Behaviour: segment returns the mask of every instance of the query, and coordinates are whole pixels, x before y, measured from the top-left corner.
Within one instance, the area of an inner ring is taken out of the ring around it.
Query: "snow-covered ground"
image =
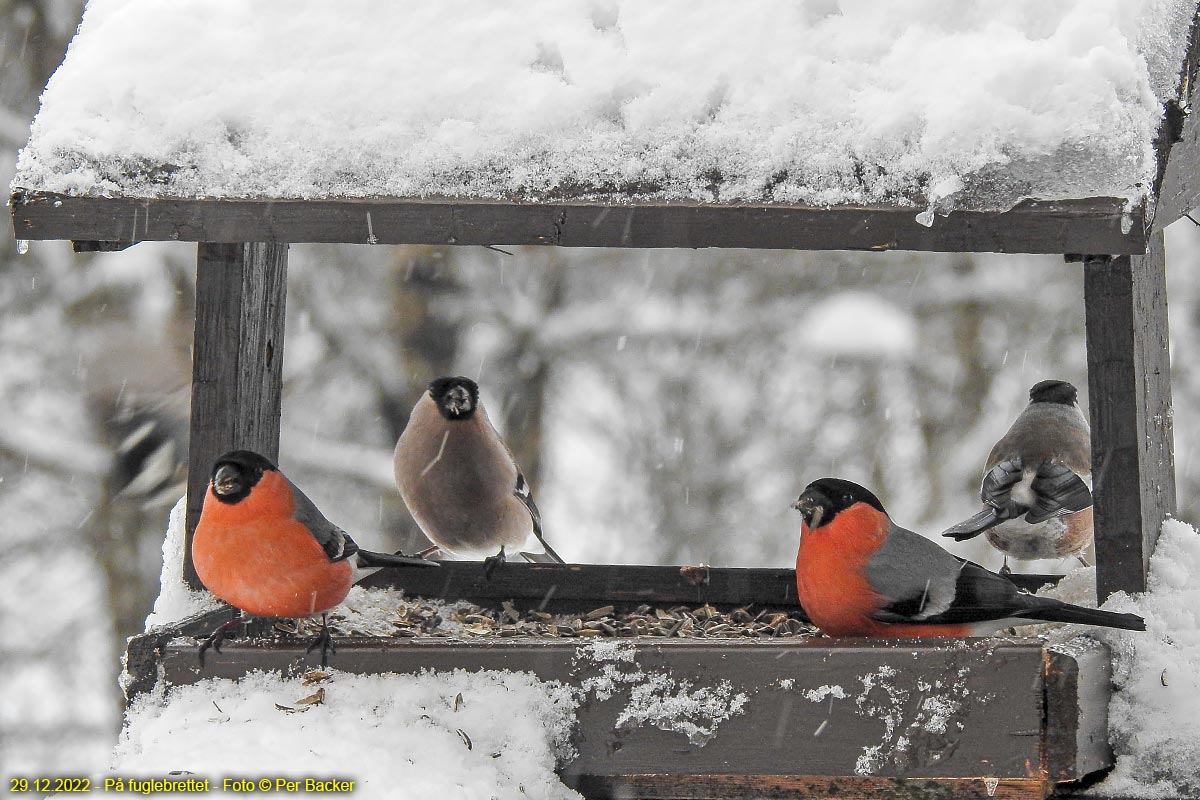
[[[14,185],[81,194],[307,197],[464,195],[485,196],[593,195],[613,188],[633,196],[697,200],[899,204],[1006,209],[1023,197],[1143,197],[1154,167],[1151,144],[1164,100],[1174,96],[1191,6],[1186,0],[1023,2],[689,2],[685,0],[548,0],[415,2],[240,0],[92,0],[64,64],[48,85]]]

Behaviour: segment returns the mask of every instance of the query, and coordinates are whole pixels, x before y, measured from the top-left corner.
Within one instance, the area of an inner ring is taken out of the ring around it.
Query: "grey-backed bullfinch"
[[[1008,627],[1039,622],[1061,622],[1143,630],[1146,623],[1138,616],[1076,606],[1023,592],[1007,578],[946,552],[937,543],[893,523],[878,498],[862,486],[841,479],[825,478],[810,483],[793,506],[804,516],[796,565],[797,590],[801,605],[816,626],[829,636],[936,637],[986,635]]]
[[[400,554],[385,554],[360,549],[349,535],[326,519],[309,498],[264,457],[245,450],[227,453],[216,460],[191,546],[192,560],[200,580],[213,594],[248,615],[268,617],[299,618],[322,614],[322,634],[308,650],[320,646],[323,665],[332,642],[324,620],[325,612],[343,600],[354,582],[383,567],[416,566],[437,567],[436,563]],[[226,631],[241,621],[240,616],[219,628],[200,647],[200,657],[210,645],[218,651]]]
[[[445,377],[432,381],[415,406],[393,454],[395,478],[405,504],[422,531],[440,549],[464,558],[486,558],[488,574],[504,557],[506,549],[518,551],[527,561],[564,563],[544,541],[540,516],[528,485],[512,455],[488,418],[475,381],[464,377]]]
[[[1030,388],[1030,402],[1003,437],[994,445],[987,459],[981,488],[982,512],[944,531],[943,535],[961,542],[985,532],[989,542],[1005,554],[1005,570],[1009,556],[1025,560],[1083,555],[1093,537],[1090,427],[1077,403],[1077,389],[1066,381],[1044,380]]]

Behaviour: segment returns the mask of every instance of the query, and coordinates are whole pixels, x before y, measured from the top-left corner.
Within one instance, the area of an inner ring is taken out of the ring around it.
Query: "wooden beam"
[[[947,797],[989,796],[1000,785],[1008,797],[1042,797],[1056,781],[1077,780],[1112,763],[1080,756],[1068,746],[1081,734],[1102,739],[1109,683],[1097,666],[1107,658],[1091,659],[1045,652],[1041,640],[834,640],[701,642],[644,638],[604,641],[623,648],[619,658],[614,649],[584,642],[532,640],[373,639],[340,638],[333,663],[339,671],[361,674],[413,673],[425,670],[518,670],[577,686],[603,680],[614,690],[581,703],[573,743],[580,755],[561,769],[564,780],[590,797],[621,796],[621,788],[637,788],[633,796],[715,798],[740,796],[807,797],[815,790],[853,797],[876,787],[884,797],[932,796],[920,792],[938,788]],[[146,671],[169,685],[185,685],[213,677],[236,679],[254,670],[294,673],[319,661],[319,655],[305,653],[305,640],[285,639],[228,642],[199,669],[195,642],[162,638]],[[726,697],[745,694],[743,709],[698,740],[648,722],[617,724],[632,700],[631,689],[655,677],[692,691],[727,685]],[[1050,664],[1073,680],[1049,679]],[[1084,687],[1098,687],[1094,697],[1080,690]]]
[[[1115,591],[1143,592],[1150,557],[1164,519],[1176,509],[1165,262],[1162,231],[1151,236],[1149,252],[1145,256],[1087,257],[1084,268],[1087,349],[1092,435],[1093,484],[1098,593],[1102,601]]]
[[[1047,763],[1053,766],[1048,778],[1055,782],[1074,781],[1114,764],[1114,756],[1108,738],[1108,704],[1111,688],[1111,655],[1108,649],[1093,640],[1081,640],[1073,644],[1069,655],[1050,649],[1046,650],[1046,717],[1054,723],[1047,725],[1045,740]]]
[[[743,800],[747,798],[832,798],[836,800],[1042,800],[1046,791],[1044,783],[1036,779],[1002,779],[991,783],[978,778],[910,779],[906,778],[876,779],[857,777],[786,775],[684,775],[665,773],[615,776],[583,776],[571,782],[572,787],[591,800],[626,800],[633,797],[642,800]]]
[[[551,245],[581,247],[691,248],[712,247],[825,250],[1064,253],[1143,253],[1145,248],[1145,208],[1124,212],[1121,201],[1111,198],[1024,202],[1006,212],[957,211],[925,228],[913,219],[923,209],[902,207],[813,207],[778,205],[728,205],[676,202],[648,203],[617,196],[602,202],[571,201],[535,202],[433,198],[386,198],[334,200],[229,200],[182,198],[79,197],[18,190],[11,197],[14,230],[19,240],[65,239],[122,242],[177,240],[234,243],[246,241],[490,245]]]
[[[362,586],[400,588],[407,594],[453,601],[464,600],[491,607],[503,600],[513,600],[523,607],[544,605],[546,610],[584,612],[610,603],[623,610],[642,604],[664,606],[709,604],[721,608],[748,606],[777,609],[799,609],[794,569],[710,567],[705,569],[689,568],[685,575],[678,566],[504,563],[485,579],[480,561],[442,561],[439,569],[384,569],[362,581]],[[1058,580],[1059,575],[1011,575],[1011,579],[1021,587],[1032,591]]]
[[[252,449],[273,460],[278,458],[287,266],[287,244],[258,243],[217,244],[203,243],[198,246],[196,305],[186,534],[185,577],[192,587],[200,586],[190,559],[191,538],[200,514],[214,459],[232,449]]]

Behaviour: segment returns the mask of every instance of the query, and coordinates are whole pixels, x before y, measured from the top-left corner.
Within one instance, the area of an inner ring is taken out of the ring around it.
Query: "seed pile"
[[[618,613],[611,604],[580,614],[552,614],[536,609],[519,609],[507,600],[498,608],[485,608],[464,602],[449,603],[439,600],[389,594],[390,604],[375,596],[353,597],[329,614],[329,628],[335,636],[379,636],[405,638],[427,637],[468,639],[478,637],[586,638],[593,637],[644,637],[708,639],[781,638],[816,635],[816,629],[792,613],[743,607],[723,612],[709,605],[660,608],[642,605],[630,612]],[[319,618],[299,621],[281,621],[275,625],[279,631],[307,636],[316,635],[320,629]]]

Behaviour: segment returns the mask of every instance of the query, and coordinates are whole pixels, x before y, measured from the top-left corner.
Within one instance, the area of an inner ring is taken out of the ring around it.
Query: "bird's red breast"
[[[198,576],[207,588],[223,600],[252,615],[275,617],[303,617],[324,612],[343,600],[352,584],[352,569],[347,561],[332,562],[307,527],[293,518],[294,499],[290,486],[279,472],[267,470],[245,499],[233,504],[220,502],[210,486],[192,542],[192,557]]]
[[[840,512],[827,524],[811,531],[804,522],[796,564],[797,588],[801,605],[813,623],[828,636],[922,637],[927,636],[964,636],[970,633],[965,625],[934,625],[882,623],[869,616],[888,604],[888,599],[876,591],[866,577],[865,569],[871,558],[885,543],[889,528],[888,516],[867,504],[860,502]]]

